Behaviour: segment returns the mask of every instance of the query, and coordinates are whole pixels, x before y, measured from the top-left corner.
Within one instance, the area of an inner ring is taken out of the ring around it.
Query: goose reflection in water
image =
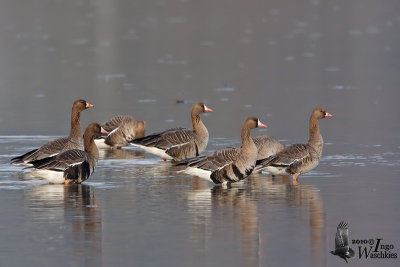
[[[99,149],[99,159],[103,160],[107,159],[107,160],[111,159],[112,160],[136,160],[145,159],[145,157],[144,152],[141,151],[137,149],[124,149],[126,148],[121,149],[103,148],[104,149]]]
[[[204,250],[198,256],[206,259],[214,252],[212,246],[217,243],[215,239],[221,238],[222,242],[230,242],[232,235],[237,237],[232,239],[236,241],[239,234],[241,242],[238,246],[242,255],[242,265],[248,266],[265,265],[277,257],[288,257],[291,253],[286,246],[285,241],[290,239],[291,232],[309,229],[309,240],[305,240],[303,245],[310,244],[310,264],[317,266],[323,265],[326,252],[323,233],[324,224],[322,199],[317,188],[312,186],[293,184],[291,177],[277,176],[272,179],[268,179],[262,174],[252,174],[247,180],[228,189],[216,186],[210,190],[209,183],[200,179],[193,179],[192,189],[188,194],[189,211],[192,216],[192,239],[204,246]],[[287,228],[284,218],[295,216],[298,223]],[[275,255],[278,248],[281,255]],[[229,252],[220,251],[221,255]],[[281,234],[281,239],[276,235]],[[215,249],[224,249],[220,247]]]
[[[100,262],[102,238],[101,233],[102,229],[101,214],[98,210],[94,196],[92,187],[84,184],[77,184],[73,185],[47,185],[35,186],[28,189],[25,194],[26,199],[25,203],[34,223],[31,232],[35,241],[45,243],[49,251],[57,252],[71,255],[71,263],[78,263],[83,261],[93,266],[99,266]],[[40,229],[47,228],[49,231],[35,231],[35,228]],[[65,251],[65,247],[73,248],[73,251]],[[58,251],[58,248],[64,248],[64,251]],[[54,233],[50,237],[48,233]]]

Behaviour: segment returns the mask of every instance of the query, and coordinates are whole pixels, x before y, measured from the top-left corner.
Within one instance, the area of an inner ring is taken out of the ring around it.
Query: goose
[[[59,183],[72,184],[81,183],[89,178],[89,177],[93,172],[97,164],[99,157],[99,152],[94,142],[94,138],[102,133],[108,133],[97,123],[91,123],[86,129],[84,135],[84,150],[76,149],[68,150],[59,154],[45,158],[28,162],[33,165],[25,168],[34,170],[27,171],[33,176],[44,179],[50,183],[59,184]]]
[[[114,148],[118,148],[129,145],[129,142],[137,138],[141,138],[145,136],[146,125],[145,121],[137,120],[130,116],[126,115],[117,115],[109,120],[102,124],[102,128],[110,133],[106,137],[102,136],[94,140],[98,148],[107,148],[111,147]]]
[[[234,149],[223,149],[205,157],[196,158],[186,164],[189,166],[181,172],[192,175],[198,176],[214,183],[225,185],[243,180],[251,174],[255,166],[257,159],[257,148],[253,140],[250,136],[250,130],[259,127],[267,127],[266,125],[260,122],[258,118],[250,117],[245,120],[241,130],[241,135],[242,145],[240,149],[232,148]]]
[[[139,147],[148,152],[161,157],[164,161],[171,160],[179,161],[187,158],[191,158],[197,156],[204,151],[207,145],[209,137],[208,131],[207,129],[201,120],[200,114],[206,112],[212,112],[213,110],[209,108],[203,103],[198,102],[193,104],[191,112],[192,125],[192,129],[179,128],[169,129],[162,132],[156,133],[130,141],[132,145]]]
[[[258,170],[265,170],[270,172],[275,175],[283,175],[292,176],[293,181],[297,181],[298,176],[308,172],[315,168],[318,165],[322,155],[323,145],[323,139],[320,133],[319,126],[319,120],[325,118],[333,117],[333,115],[320,108],[317,108],[312,111],[309,122],[309,138],[308,143],[302,144],[294,144],[286,148],[274,155],[259,162],[261,166]]]
[[[229,147],[224,149],[217,151],[209,155],[194,157],[196,158],[191,158],[178,162],[177,165],[187,165],[197,163],[195,164],[203,166],[208,165],[216,165],[212,168],[218,168],[226,165],[226,162],[236,158],[240,153],[240,147]],[[266,135],[258,136],[252,138],[257,148],[257,158],[255,171],[259,163],[265,159],[281,151],[285,146],[274,138]]]
[[[83,149],[83,143],[82,132],[80,122],[80,112],[86,109],[95,107],[93,105],[82,99],[78,99],[73,103],[71,115],[71,123],[70,132],[68,137],[59,138],[49,142],[41,146],[41,147],[28,152],[20,156],[15,157],[11,159],[12,164],[26,165],[30,166],[29,162],[36,160],[41,159],[58,154],[65,151],[73,149]]]

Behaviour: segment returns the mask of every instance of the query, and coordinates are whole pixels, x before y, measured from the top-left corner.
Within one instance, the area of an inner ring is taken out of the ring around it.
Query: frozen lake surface
[[[101,159],[92,177],[81,185],[50,185],[37,180],[25,180],[21,167],[10,165],[8,160],[18,151],[25,151],[55,137],[17,136],[2,136],[0,140],[0,193],[1,209],[0,230],[5,241],[0,246],[1,260],[11,266],[42,266],[44,261],[50,265],[71,266],[81,265],[92,266],[117,266],[129,264],[137,266],[203,266],[207,265],[256,266],[278,266],[296,264],[303,266],[337,265],[340,259],[328,253],[333,248],[336,227],[340,220],[349,221],[352,239],[383,237],[386,242],[397,244],[399,239],[398,226],[399,214],[392,209],[400,204],[398,194],[399,182],[400,152],[398,147],[380,145],[368,146],[357,144],[330,144],[325,147],[330,155],[324,156],[319,166],[313,171],[301,177],[298,185],[283,177],[271,178],[268,173],[253,174],[246,180],[226,190],[198,178],[176,173],[182,168],[134,148],[119,150],[101,150]],[[210,150],[217,149],[221,143],[234,144],[236,140],[222,139],[211,139]],[[351,259],[352,263],[373,267],[377,262]],[[353,154],[338,152],[353,150]],[[24,251],[23,256],[17,256],[20,250]],[[396,262],[385,261],[394,266]]]

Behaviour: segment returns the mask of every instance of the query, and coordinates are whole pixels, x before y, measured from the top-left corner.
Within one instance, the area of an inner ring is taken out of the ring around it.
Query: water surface
[[[199,266],[229,264],[233,266],[279,266],[299,263],[303,266],[340,265],[339,259],[328,253],[333,248],[335,229],[339,221],[344,219],[350,222],[351,238],[383,237],[387,241],[398,244],[397,222],[400,216],[390,207],[400,204],[397,195],[400,152],[389,147],[375,146],[370,148],[360,145],[328,144],[325,149],[332,153],[324,157],[317,169],[301,177],[298,185],[283,177],[272,178],[268,173],[253,174],[246,180],[226,190],[198,178],[177,173],[182,168],[134,148],[126,148],[122,150],[102,150],[98,167],[92,177],[81,185],[49,185],[42,181],[26,179],[20,166],[9,165],[9,155],[0,158],[0,194],[2,219],[0,225],[2,236],[8,241],[1,244],[1,261],[11,265],[41,266],[44,257],[49,264],[98,266],[135,265]],[[12,147],[16,150],[24,150],[54,137],[4,136],[0,138],[3,155]],[[352,264],[363,266],[375,266],[375,261],[352,259]],[[211,139],[210,150],[217,149],[222,139]],[[355,154],[335,154],[336,149],[340,150],[351,148]],[[5,257],[19,250],[24,250],[24,257]],[[237,140],[223,139],[223,142],[234,144]],[[394,267],[397,261],[385,261]],[[382,176],[386,172],[394,175]]]
[[[399,0],[306,1],[215,1],[165,0],[123,1],[3,0],[0,4],[0,159],[0,266],[158,266],[288,266],[347,266],[343,260],[328,253],[333,249],[336,227],[342,219],[349,223],[351,239],[383,238],[400,255],[398,223],[400,157],[399,84],[400,31]],[[85,184],[71,186],[51,185],[24,177],[22,167],[9,165],[9,159],[69,132],[69,119],[72,102],[82,97],[96,106],[81,113],[82,128],[94,121],[102,122],[117,114],[127,114],[147,122],[147,134],[176,126],[190,127],[190,107],[194,101],[203,101],[215,112],[201,116],[210,133],[210,142],[206,153],[240,143],[240,126],[247,116],[257,116],[269,128],[254,130],[253,135],[269,134],[289,144],[308,140],[308,118],[314,107],[322,107],[336,116],[320,122],[325,145],[322,161],[316,169],[300,178],[299,184],[292,184],[288,179],[272,178],[266,173],[252,175],[248,180],[229,189],[216,187],[196,178],[177,173],[180,168],[134,148],[103,151],[96,171]],[[399,266],[398,260],[353,259],[349,263],[356,266]]]

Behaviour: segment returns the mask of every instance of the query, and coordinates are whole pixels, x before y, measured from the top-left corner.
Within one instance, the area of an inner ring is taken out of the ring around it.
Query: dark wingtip
[[[174,161],[175,166],[187,166],[189,164],[189,160],[185,159],[187,160]]]
[[[10,160],[12,164],[23,164],[25,163],[25,159],[29,159],[30,156],[35,153],[38,149],[34,149],[22,155],[15,157]]]
[[[259,159],[261,160],[256,160],[256,166],[259,165],[261,165],[264,159]]]
[[[136,144],[142,144],[142,142],[144,142],[148,139],[152,137],[152,135],[148,135],[140,138],[136,138],[130,141],[129,142],[129,143]]]
[[[256,162],[257,170],[261,170],[264,169],[264,168],[269,166],[269,165],[275,157],[275,155],[272,155],[266,158],[257,160]]]
[[[19,156],[17,157],[11,158],[10,160],[12,164],[16,164],[23,163],[21,156]]]

